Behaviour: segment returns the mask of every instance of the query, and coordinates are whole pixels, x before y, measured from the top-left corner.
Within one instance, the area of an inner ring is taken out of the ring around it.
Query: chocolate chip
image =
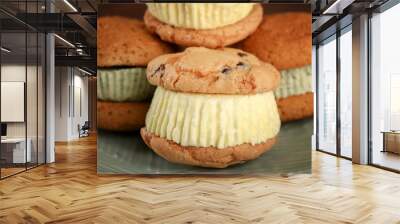
[[[237,56],[243,57],[247,56],[247,54],[240,52],[236,53],[239,55]]]
[[[246,64],[242,62],[238,62],[236,65],[237,68],[244,68],[248,66]]]
[[[226,74],[226,75],[230,73],[232,70],[230,67],[226,66],[222,68],[221,73]]]
[[[165,66],[166,65],[162,64],[153,72],[152,76],[156,75],[158,72],[160,76],[163,76],[165,71]]]

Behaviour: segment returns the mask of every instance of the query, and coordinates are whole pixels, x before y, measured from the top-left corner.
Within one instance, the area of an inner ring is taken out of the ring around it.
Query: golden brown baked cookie
[[[148,62],[155,57],[163,54],[173,52],[168,44],[163,42],[156,36],[149,32],[141,21],[130,18],[117,16],[98,17],[97,46],[97,64],[99,67],[122,66],[146,66]]]
[[[151,133],[147,132],[145,128],[141,128],[141,135],[145,143],[159,155],[165,159],[171,162],[204,167],[224,168],[231,165],[242,163],[246,161],[255,159],[265,152],[271,149],[276,142],[276,138],[272,138],[262,143],[254,145],[248,144],[247,143],[231,147],[220,149],[213,147],[194,147],[190,146],[186,147],[178,145],[172,141],[157,136]]]
[[[288,12],[284,13],[277,13],[264,16],[263,21],[254,33],[241,43],[243,49],[255,55],[260,59],[273,65],[279,70],[283,70],[293,68],[300,67],[311,64],[312,47],[311,18],[311,14],[303,12]]]
[[[215,50],[201,47],[191,47],[180,53],[163,55],[156,58],[149,63],[147,69],[147,77],[150,83],[154,85],[161,86],[167,89],[179,92],[216,94],[248,94],[264,92],[273,90],[277,87],[280,78],[279,73],[272,65],[262,62],[252,55],[241,50],[229,48]]]
[[[149,108],[150,103],[144,102],[123,102],[123,103],[107,101],[97,101],[97,115],[98,119],[97,124],[98,128],[107,130],[116,131],[130,131],[139,129],[145,125],[145,117],[147,112]]]
[[[281,98],[277,99],[277,103],[281,120],[283,122],[298,120],[305,118],[312,117],[314,108],[313,107],[313,92],[309,92],[304,94],[299,95],[295,95],[284,98]]]
[[[144,22],[149,30],[158,34],[162,40],[189,47],[190,46],[201,46],[211,48],[218,48],[230,45],[240,41],[244,39],[256,30],[262,19],[263,10],[260,4],[256,4],[248,16],[236,23],[213,29],[193,29],[176,27],[162,22],[146,11],[144,18]]]

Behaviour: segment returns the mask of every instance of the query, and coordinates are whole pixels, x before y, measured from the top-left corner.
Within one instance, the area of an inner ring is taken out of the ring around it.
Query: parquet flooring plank
[[[65,144],[56,144],[56,163],[42,166],[10,178],[0,181],[0,223],[127,223],[307,223],[400,223],[400,185],[400,175],[372,167],[352,164],[351,162],[318,152],[312,152],[313,158],[312,174],[273,176],[257,176],[223,177],[203,176],[199,177],[163,176],[151,177],[120,175],[96,175],[96,142],[94,136]]]

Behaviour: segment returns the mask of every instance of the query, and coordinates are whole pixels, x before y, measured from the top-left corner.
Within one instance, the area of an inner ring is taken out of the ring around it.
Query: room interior
[[[56,22],[49,25],[40,16],[50,12],[54,15],[63,11],[74,10],[64,3],[45,1],[2,1],[0,14],[1,24],[1,71],[0,75],[1,87],[1,134],[2,138],[1,153],[0,180],[44,164],[54,162],[54,142],[67,141],[77,139],[89,131],[89,124],[92,120],[92,131],[95,126],[95,104],[89,104],[89,99],[95,97],[96,87],[96,79],[93,75],[93,55],[95,51],[87,43],[81,27],[73,22],[68,16],[65,23],[73,23],[69,26],[59,26],[61,21],[56,17],[51,18]],[[88,19],[93,11],[90,3],[85,2],[79,6],[88,13]],[[73,37],[74,44],[67,40],[65,36]],[[47,33],[56,32],[51,38]],[[87,38],[92,45],[94,40]],[[70,60],[76,60],[72,64]],[[50,79],[53,83],[49,84]]]
[[[398,138],[399,134],[398,121],[398,102],[396,98],[398,91],[397,63],[393,62],[395,53],[398,48],[395,38],[399,37],[398,31],[392,28],[395,21],[399,20],[398,5],[388,8],[383,4],[376,9],[368,11],[367,24],[359,24],[353,17],[355,13],[344,16],[340,20],[339,28],[335,30],[325,30],[313,38],[313,54],[315,58],[314,69],[317,79],[316,93],[317,121],[317,141],[316,149],[331,154],[354,161],[360,158],[352,159],[353,155],[360,156],[355,152],[358,148],[352,147],[356,127],[352,127],[355,118],[365,116],[363,129],[368,130],[364,133],[365,141],[370,142],[366,147],[365,163],[374,166],[395,171],[399,169],[400,159],[398,152]],[[361,62],[366,64],[366,78],[354,76],[358,71],[355,58],[359,54],[366,54],[361,57]],[[364,114],[360,114],[351,109],[359,103],[365,106]],[[359,99],[355,96],[354,88],[366,88]],[[365,43],[357,38],[365,32]],[[363,30],[363,25],[367,25],[367,30]],[[356,82],[365,82],[361,86]],[[356,99],[361,102],[351,102]],[[358,49],[360,52],[351,52]],[[356,2],[352,4],[363,4]]]
[[[270,4],[312,4],[314,115],[314,132],[312,138],[312,173],[296,175],[290,173],[273,176],[155,176],[97,175],[96,90],[96,18],[99,4],[127,4],[127,1],[109,0],[70,0],[50,1],[2,0],[0,4],[0,71],[1,91],[0,200],[0,222],[13,223],[28,219],[34,223],[55,222],[78,223],[88,221],[103,223],[123,222],[150,223],[207,223],[211,220],[222,223],[394,223],[400,222],[400,202],[394,199],[400,197],[400,102],[397,96],[400,92],[400,66],[397,55],[400,50],[400,34],[397,24],[400,19],[400,3],[395,0],[301,0],[288,1],[270,0]]]

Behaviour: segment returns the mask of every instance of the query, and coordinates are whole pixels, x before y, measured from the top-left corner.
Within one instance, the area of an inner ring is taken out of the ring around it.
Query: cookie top
[[[97,60],[97,64],[99,67],[120,66],[146,66],[149,61],[160,55],[173,52],[169,46],[157,38],[157,37],[146,30],[144,23],[138,20],[130,18],[118,16],[107,16],[105,17],[99,17],[98,24]]]
[[[277,69],[282,70],[305,66],[311,64],[312,51],[311,14],[303,12],[289,12],[285,13],[277,13],[264,16],[263,21],[254,33],[242,43],[242,48],[246,51],[253,53],[260,59],[274,65]]]
[[[151,84],[163,87],[170,90],[180,92],[215,94],[251,94],[270,91],[275,89],[279,83],[280,76],[278,71],[270,64],[262,62],[253,55],[238,49],[229,48],[215,49],[210,49],[202,47],[190,47],[179,53],[162,55],[149,62],[147,69],[147,78]]]

